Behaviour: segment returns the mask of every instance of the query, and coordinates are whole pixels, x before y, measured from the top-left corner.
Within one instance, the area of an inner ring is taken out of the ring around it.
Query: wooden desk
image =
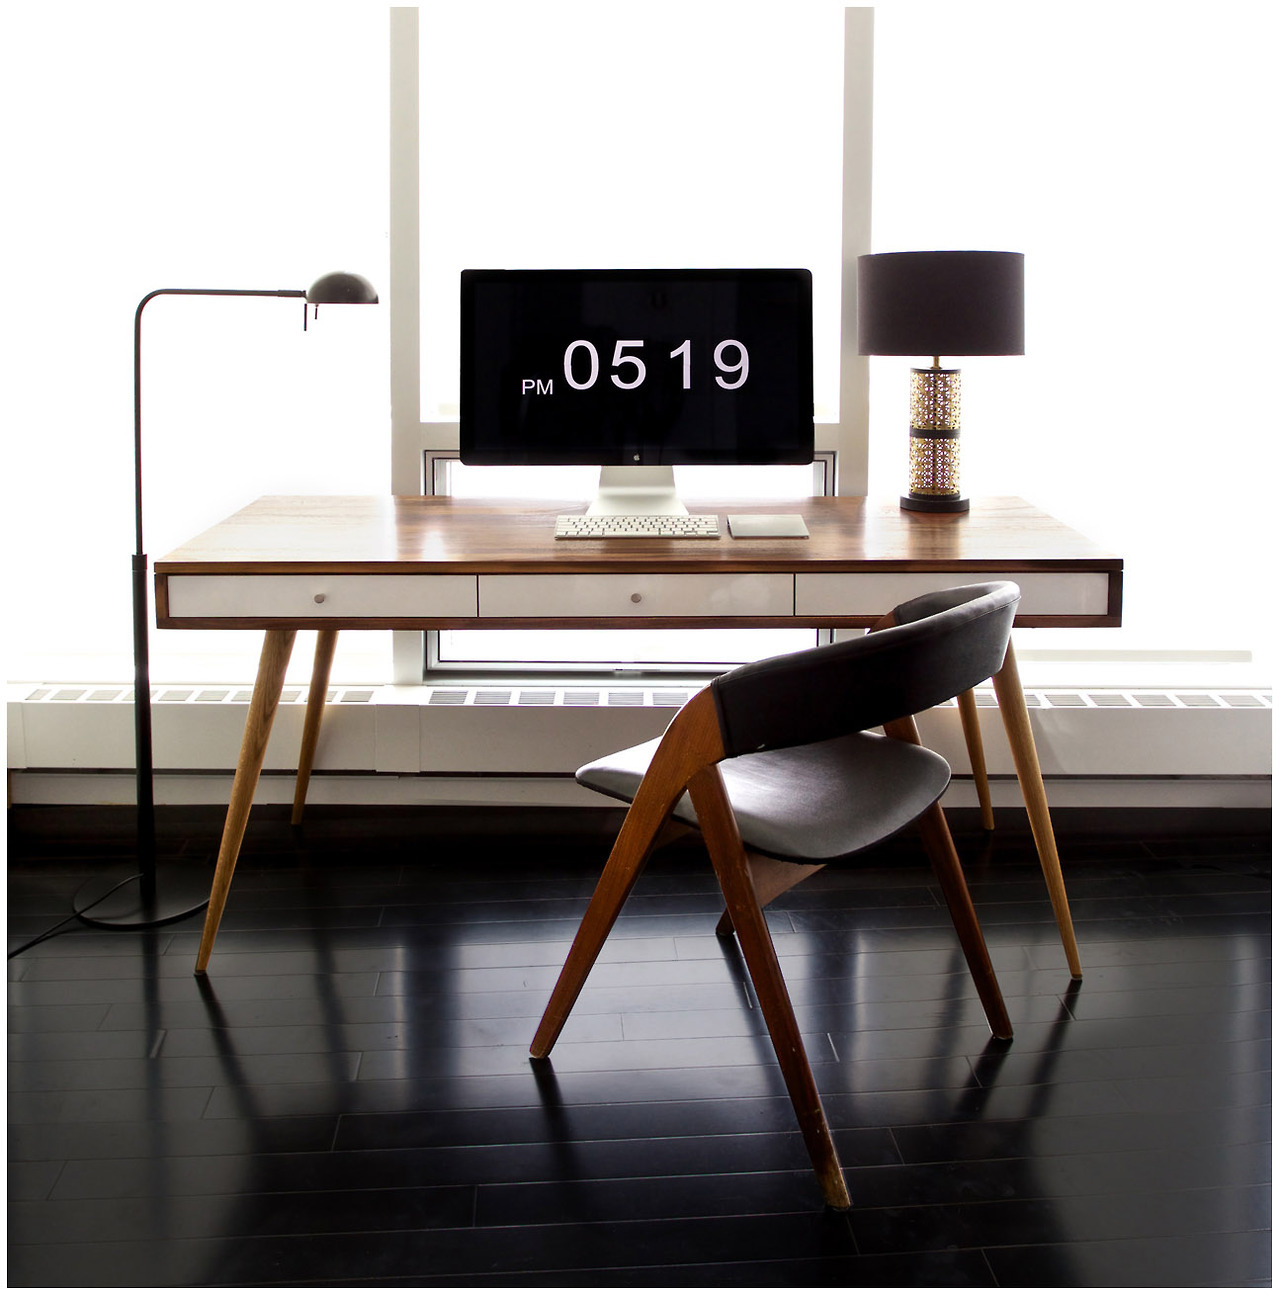
[[[811,538],[731,540],[722,520],[720,540],[556,541],[551,533],[556,512],[581,512],[581,502],[539,505],[426,497],[268,497],[257,501],[156,563],[157,624],[163,628],[374,629],[787,626],[866,627],[888,608],[953,576],[949,583],[1006,577],[1022,586],[1019,626],[1103,626],[1120,624],[1122,561],[1027,503],[1010,498],[976,501],[968,514],[934,515],[903,511],[895,503],[834,496],[764,504],[692,504],[698,512],[802,512]]]
[[[229,807],[197,969],[206,968],[241,844],[296,632],[303,628],[319,630],[300,769],[300,789],[305,790],[337,633],[343,629],[762,627],[866,628],[899,602],[931,589],[1003,577],[1017,582],[1024,592],[1016,624],[1023,626],[1114,626],[1120,624],[1122,560],[1018,498],[975,500],[970,513],[934,515],[902,511],[895,501],[824,497],[756,504],[691,501],[691,511],[718,513],[722,520],[720,540],[555,541],[554,514],[582,511],[582,502],[467,501],[436,497],[264,497],[155,563],[157,623],[162,628],[259,628],[266,632]],[[1026,711],[1011,654],[996,691],[1052,895],[1062,882]],[[731,539],[726,513],[801,512],[811,533],[808,539]],[[1054,900],[1062,928],[1066,897]]]

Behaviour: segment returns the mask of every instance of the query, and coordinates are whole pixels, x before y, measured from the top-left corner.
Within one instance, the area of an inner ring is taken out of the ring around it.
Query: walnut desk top
[[[825,496],[767,503],[690,501],[689,509],[721,516],[719,540],[555,540],[555,514],[582,511],[582,502],[457,500],[443,497],[284,496],[261,498],[155,563],[158,626],[169,628],[437,629],[466,627],[669,626],[866,626],[902,600],[932,588],[999,578],[1013,579],[1024,589],[1018,624],[1030,626],[1114,626],[1120,623],[1122,560],[1042,511],[1015,496],[978,499],[964,515],[903,512],[895,501]],[[728,532],[727,513],[801,513],[809,538],[734,539]]]

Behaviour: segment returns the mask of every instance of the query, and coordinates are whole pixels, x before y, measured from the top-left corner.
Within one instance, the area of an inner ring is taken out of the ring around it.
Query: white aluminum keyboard
[[[671,538],[680,539],[719,539],[718,515],[600,515],[559,515],[556,520],[555,539]]]

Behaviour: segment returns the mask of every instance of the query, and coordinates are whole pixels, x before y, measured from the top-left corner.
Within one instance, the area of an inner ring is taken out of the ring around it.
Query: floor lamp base
[[[141,877],[131,877],[138,866],[119,868],[85,883],[75,897],[74,908],[82,922],[98,927],[143,929],[168,924],[198,913],[207,907],[214,871],[212,864],[169,863],[156,868],[154,894],[144,897]]]

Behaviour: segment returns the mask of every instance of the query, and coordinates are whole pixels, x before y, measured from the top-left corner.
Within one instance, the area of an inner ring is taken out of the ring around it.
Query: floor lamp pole
[[[134,328],[134,405],[135,551],[132,561],[136,791],[136,858],[129,867],[85,884],[76,897],[75,908],[82,920],[96,926],[140,928],[158,926],[195,914],[207,906],[214,864],[168,863],[162,871],[157,867],[149,657],[150,604],[149,565],[143,538],[141,363],[142,314],[148,302],[160,295],[283,297],[302,299],[308,303],[378,301],[370,284],[354,275],[331,275],[317,281],[310,290],[160,289],[147,294],[136,308]]]

